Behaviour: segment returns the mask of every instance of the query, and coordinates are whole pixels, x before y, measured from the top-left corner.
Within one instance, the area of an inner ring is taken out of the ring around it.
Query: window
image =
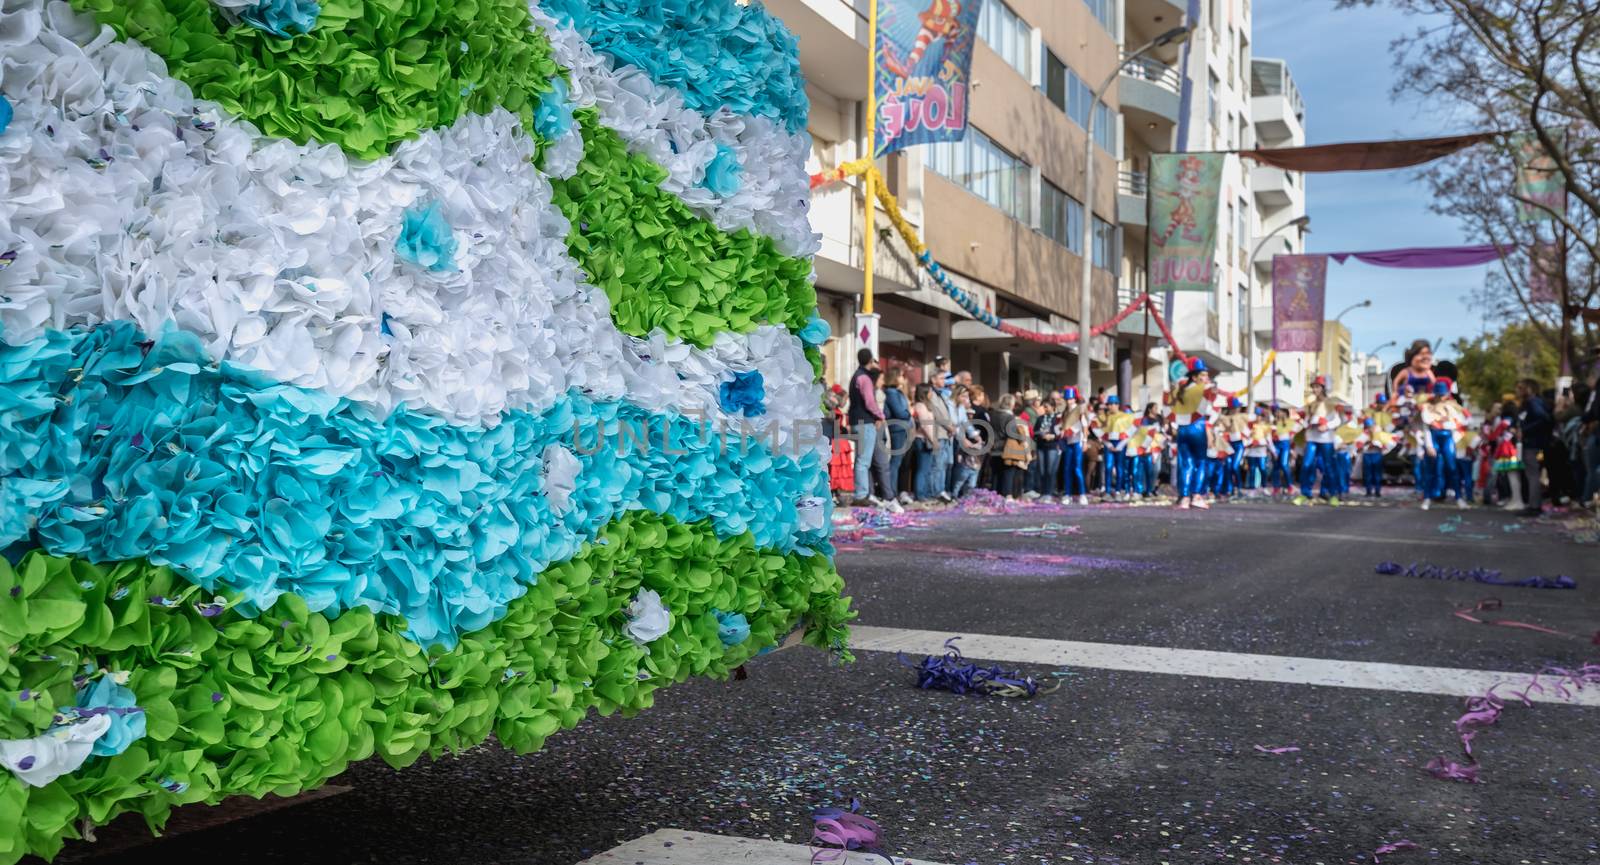
[[[1214,132],[1220,128],[1220,87],[1218,77],[1212,72],[1208,72],[1208,86],[1207,93],[1208,107],[1207,111],[1210,124]]]
[[[1094,220],[1094,238],[1093,263],[1095,267],[1115,272],[1120,269],[1118,265],[1118,229],[1095,215]]]
[[[1094,16],[1108,32],[1115,32],[1115,0],[1084,0]]]
[[[1252,234],[1250,230],[1250,213],[1248,201],[1241,197],[1238,202],[1237,215],[1236,241],[1241,249],[1247,246],[1247,242]]]
[[[1069,118],[1081,128],[1088,129],[1093,93],[1092,88],[1052,52],[1046,52],[1042,88],[1050,101],[1067,114]],[[1103,102],[1095,106],[1095,137],[1098,144],[1109,153],[1116,153],[1118,115],[1111,111]]]
[[[981,6],[977,33],[1003,59],[1017,71],[1031,81],[1033,77],[1031,58],[1032,28],[1000,0],[990,0]]]
[[[1040,231],[1075,254],[1082,255],[1082,241],[1084,210],[1082,204],[1048,180],[1041,180],[1041,196]]]
[[[1004,213],[1020,221],[1031,223],[1030,190],[1031,171],[1027,164],[998,146],[978,129],[970,127],[963,141],[932,144],[928,149],[928,164],[934,171],[967,189]]]

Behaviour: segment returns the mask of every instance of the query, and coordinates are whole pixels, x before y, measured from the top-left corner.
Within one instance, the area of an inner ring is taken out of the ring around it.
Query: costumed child
[[[1338,498],[1348,497],[1352,481],[1355,455],[1359,450],[1355,443],[1361,432],[1361,427],[1354,422],[1354,413],[1350,408],[1340,405],[1341,425],[1336,429],[1334,449],[1335,477]]]
[[[1495,421],[1492,431],[1494,443],[1494,470],[1497,475],[1504,476],[1509,488],[1508,500],[1502,507],[1507,510],[1519,511],[1525,508],[1522,484],[1523,466],[1516,438],[1515,420],[1517,409],[1513,396],[1504,400],[1503,412]]]
[[[1244,449],[1244,457],[1246,464],[1246,487],[1248,495],[1257,496],[1265,485],[1267,477],[1267,466],[1272,447],[1272,428],[1268,418],[1267,406],[1258,404],[1255,408],[1254,416],[1248,425],[1248,434]]]
[[[1311,385],[1312,394],[1305,408],[1306,425],[1306,447],[1301,470],[1301,494],[1294,499],[1295,505],[1304,505],[1312,502],[1313,486],[1317,487],[1321,497],[1335,505],[1339,504],[1335,471],[1334,443],[1337,439],[1337,428],[1342,425],[1342,417],[1337,403],[1327,394],[1327,376],[1317,375]]]
[[[1231,457],[1233,452],[1224,423],[1226,416],[1215,418],[1208,426],[1208,459],[1206,493],[1208,500],[1227,501],[1227,494],[1223,492],[1224,476],[1231,462]]]
[[[1106,500],[1121,500],[1129,485],[1126,447],[1136,424],[1136,417],[1123,410],[1118,396],[1113,394],[1105,398],[1101,419],[1101,439],[1104,445],[1104,495]]]
[[[1458,433],[1456,442],[1457,480],[1457,490],[1458,500],[1464,508],[1474,502],[1474,469],[1480,436],[1479,432],[1469,424],[1465,423]]]
[[[1457,497],[1458,507],[1467,508],[1467,503],[1459,500],[1455,443],[1455,436],[1465,425],[1467,419],[1464,409],[1451,396],[1453,382],[1447,378],[1437,378],[1433,385],[1432,395],[1420,404],[1420,415],[1428,430],[1428,490],[1422,504],[1422,510],[1429,510],[1433,501],[1442,501],[1447,493]]]
[[[1155,495],[1157,481],[1154,458],[1164,445],[1164,437],[1161,431],[1162,424],[1160,418],[1147,417],[1140,418],[1134,431],[1129,440],[1127,449],[1131,463],[1131,472],[1134,485],[1133,492],[1140,497],[1147,498]]]
[[[1395,444],[1395,436],[1390,430],[1382,426],[1374,416],[1367,416],[1362,423],[1362,432],[1356,443],[1362,455],[1362,471],[1365,495],[1374,498],[1381,498],[1384,475],[1384,457]]]
[[[1294,412],[1287,407],[1277,406],[1272,427],[1272,465],[1270,473],[1270,484],[1275,495],[1282,496],[1293,490],[1295,477],[1293,469],[1293,447],[1295,438],[1300,432],[1302,427]]]
[[[1063,502],[1075,496],[1078,504],[1084,505],[1088,504],[1084,468],[1084,447],[1090,427],[1088,416],[1077,388],[1069,386],[1062,389],[1062,396],[1065,402],[1060,425],[1060,433],[1062,444]]]
[[[1233,496],[1238,490],[1240,472],[1245,454],[1245,443],[1249,436],[1249,419],[1242,401],[1236,397],[1230,397],[1227,411],[1222,418],[1220,424],[1230,449],[1222,466],[1218,493],[1225,498]]]
[[[1206,472],[1208,447],[1207,430],[1217,389],[1212,385],[1209,371],[1202,359],[1193,357],[1186,359],[1187,373],[1170,394],[1170,403],[1175,427],[1177,508],[1182,509],[1211,507],[1200,497]]]

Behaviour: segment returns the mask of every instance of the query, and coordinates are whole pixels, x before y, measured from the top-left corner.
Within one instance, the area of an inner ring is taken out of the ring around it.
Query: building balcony
[[[1124,225],[1147,226],[1148,175],[1144,172],[1123,169],[1119,171],[1117,184],[1118,200],[1117,205],[1118,221]]]
[[[1266,165],[1253,165],[1250,170],[1251,187],[1258,205],[1269,210],[1300,205],[1304,200],[1304,191],[1301,179],[1297,173]]]
[[[1141,123],[1155,123],[1159,126],[1175,124],[1180,116],[1182,77],[1175,68],[1149,57],[1138,57],[1127,63],[1119,76],[1118,97],[1122,111],[1134,121]]]

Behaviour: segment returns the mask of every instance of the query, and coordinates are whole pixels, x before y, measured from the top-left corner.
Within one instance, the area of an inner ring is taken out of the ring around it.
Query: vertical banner
[[[1517,164],[1516,193],[1518,197],[1517,210],[1520,220],[1526,222],[1554,220],[1557,214],[1565,215],[1567,191],[1564,176],[1537,136],[1532,133],[1520,133],[1512,139]],[[1558,148],[1566,148],[1566,128],[1551,129],[1551,135]]]
[[[1320,255],[1274,255],[1272,268],[1273,290],[1273,350],[1283,352],[1318,352],[1322,350],[1325,307],[1325,293],[1328,257]]]
[[[1561,293],[1561,282],[1564,278],[1564,269],[1559,247],[1554,243],[1543,241],[1537,241],[1529,248],[1529,268],[1527,280],[1530,303],[1558,303]]]
[[[1153,154],[1150,158],[1151,168],[1149,242],[1149,291],[1211,291],[1215,283],[1214,265],[1220,186],[1225,154],[1177,154]]]
[[[919,144],[961,140],[967,127],[970,68],[982,0],[879,0],[878,43],[876,157]]]

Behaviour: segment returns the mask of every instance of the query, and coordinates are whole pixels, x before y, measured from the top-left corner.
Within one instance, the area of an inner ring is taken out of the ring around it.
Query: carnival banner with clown
[[[1215,286],[1215,255],[1221,178],[1226,155],[1177,153],[1151,155],[1151,216],[1149,224],[1149,286],[1152,293],[1170,291],[1212,291]]]
[[[792,637],[844,654],[850,610],[832,561],[826,445],[817,422],[823,322],[815,315],[804,87],[795,38],[760,5],[717,0],[624,4],[585,0],[396,0],[362,3],[285,0],[9,0],[3,12],[0,150],[0,548],[0,864],[44,855],[125,812],[159,829],[175,806],[309,790],[373,755],[398,766],[486,741],[527,752],[592,714],[644,710],[657,690],[694,676],[721,676]]]
[[[970,70],[982,0],[879,0],[876,88],[876,157],[916,145],[961,140],[966,133],[970,90]]]
[[[1326,282],[1329,259],[1327,255],[1274,255],[1272,263],[1273,297],[1273,350],[1283,352],[1319,352],[1323,346]]]

